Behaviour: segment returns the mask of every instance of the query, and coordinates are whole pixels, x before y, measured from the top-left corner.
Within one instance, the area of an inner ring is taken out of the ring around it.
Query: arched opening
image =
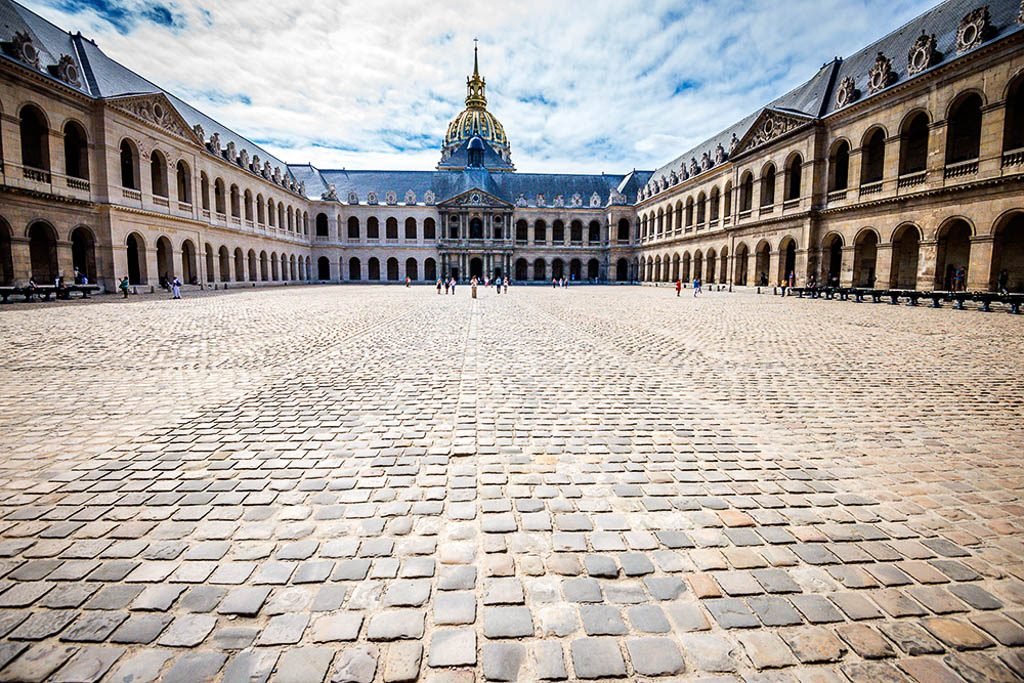
[[[774,164],[768,164],[766,168],[762,171],[760,201],[760,206],[765,207],[772,206],[775,202],[775,194],[776,172]]]
[[[802,173],[803,161],[800,155],[796,153],[790,160],[786,168],[786,172],[784,194],[784,201],[792,201],[800,198],[802,190]]]
[[[835,191],[844,190],[848,189],[849,179],[850,145],[846,140],[840,140],[833,147],[829,160],[829,191]]]
[[[674,281],[680,278],[680,274],[679,270],[680,266],[680,257],[678,253],[677,253],[672,256],[671,264],[671,272],[670,279]]]
[[[380,281],[380,265],[379,260],[375,257],[371,257],[368,262],[368,279],[374,281]]]
[[[133,285],[140,285],[145,284],[147,280],[145,246],[144,242],[141,236],[136,233],[128,234],[126,242],[126,251],[129,283]]]
[[[470,220],[469,238],[475,240],[483,239],[484,235],[483,221],[479,217],[475,217]]]
[[[399,277],[399,264],[397,258],[392,257],[387,259],[386,265],[387,275],[387,281],[398,281]]]
[[[695,279],[699,279],[703,280],[704,270],[704,258],[702,250],[697,250],[694,254],[692,267],[693,269],[692,277]]]
[[[946,164],[948,165],[977,160],[980,152],[982,117],[982,99],[977,93],[969,93],[958,98],[951,108],[948,119],[946,153]]]
[[[698,229],[703,227],[706,221],[706,209],[707,203],[705,194],[702,191],[698,196],[696,202],[696,222]]]
[[[742,176],[739,191],[740,196],[739,209],[740,212],[746,212],[751,211],[752,207],[753,183],[753,175],[748,171]]]
[[[460,239],[460,230],[459,217],[455,215],[451,215],[449,221],[449,232],[448,237],[451,239]]]
[[[935,287],[944,291],[961,290],[965,289],[967,281],[970,261],[970,240],[972,233],[970,225],[962,219],[955,219],[940,228],[937,241],[936,267],[935,274],[936,278]]]
[[[685,227],[688,229],[692,228],[694,220],[694,201],[692,197],[688,197],[686,202],[685,209]],[[659,218],[659,225],[660,223],[660,216]]]
[[[278,203],[277,207],[278,227],[279,230],[285,230],[287,227],[285,216],[285,208],[282,203]]]
[[[587,239],[590,244],[598,244],[601,242],[600,227],[600,223],[597,221],[591,221],[588,225],[588,235]]]
[[[405,265],[406,269],[406,277],[414,282],[419,280],[418,264],[415,258],[408,258]]]
[[[258,281],[258,267],[257,256],[254,250],[250,249],[247,254],[248,277],[248,281],[253,282]]]
[[[520,258],[516,260],[514,274],[515,279],[519,281],[524,281],[528,279],[528,261],[524,258]]]
[[[326,239],[329,235],[328,218],[325,213],[322,212],[317,214],[315,222],[316,237]]]
[[[874,287],[876,276],[878,235],[872,230],[864,230],[856,237],[854,248],[854,260],[853,285],[859,287]]]
[[[569,268],[570,274],[569,276],[571,281],[579,281],[582,276],[582,265],[580,259],[576,258],[570,259]]]
[[[138,154],[134,144],[127,139],[123,139],[120,144],[120,167],[121,183],[122,187],[135,190],[139,190]]]
[[[762,241],[758,246],[755,252],[755,266],[757,283],[762,286],[767,286],[769,281],[770,257],[770,246],[766,241]]]
[[[681,261],[681,271],[679,275],[680,279],[687,282],[691,280],[691,268],[692,260],[691,255],[688,251],[683,254]]]
[[[241,218],[240,199],[240,195],[238,185],[232,184],[230,188],[230,208],[232,217]],[[291,210],[289,207],[289,218],[291,218]]]
[[[564,262],[560,259],[557,258],[552,261],[552,278],[561,280],[565,275],[564,270]]]
[[[552,225],[552,240],[553,244],[561,245],[565,243],[565,227],[563,221],[559,220],[555,220]],[[570,237],[572,232],[570,228]]]
[[[475,277],[479,279],[483,278],[483,261],[479,258],[475,257],[470,259],[469,268],[469,277],[471,278]]]
[[[19,123],[21,142],[22,165],[31,170],[46,172],[50,171],[49,140],[49,130],[45,117],[40,109],[33,105],[27,105],[22,108],[19,118]],[[38,179],[49,181],[48,177]]]
[[[270,257],[271,265],[271,279],[276,282],[280,280],[279,261],[278,256],[276,252],[272,252]]]
[[[358,240],[360,236],[360,228],[359,219],[352,215],[347,222],[347,237],[351,240]]]
[[[724,204],[723,209],[723,215],[725,219],[731,218],[732,210],[732,203],[733,187],[731,182],[727,182],[723,192],[723,200]]]
[[[545,244],[547,240],[547,229],[545,221],[541,220],[536,220],[534,226],[534,244]]]
[[[617,228],[617,234],[616,238],[618,243],[628,243],[630,240],[630,221],[626,218],[622,218],[618,221]]]
[[[901,131],[900,146],[900,163],[899,174],[903,176],[926,171],[927,167],[929,128],[929,118],[925,112],[919,111],[904,121]]]
[[[546,274],[546,264],[543,258],[539,258],[534,260],[534,281],[543,281],[547,279]]]
[[[587,263],[587,276],[588,280],[596,282],[600,277],[600,264],[597,258],[590,258]]]
[[[322,281],[326,281],[330,280],[330,260],[325,256],[320,256],[317,261],[317,268],[318,280]]]
[[[173,253],[170,241],[166,236],[162,236],[157,239],[156,245],[157,253],[158,280],[161,287],[168,285],[175,275],[173,260]]]
[[[436,281],[438,276],[436,260],[432,258],[427,258],[424,263],[424,280],[431,282]]]
[[[168,198],[167,165],[166,159],[159,150],[153,150],[150,155],[151,190],[153,195],[162,198]]]
[[[211,281],[215,280],[215,260],[212,246],[208,243],[205,246],[205,266],[206,280]]]
[[[267,252],[263,250],[259,254],[260,268],[260,280],[263,282],[269,281],[269,264]]]
[[[728,262],[727,257],[728,249],[724,246],[719,255],[720,263],[718,281],[724,284],[728,283]]]
[[[790,275],[793,275],[795,282],[796,256],[796,242],[791,238],[786,236],[780,244],[779,250],[780,254],[778,278],[780,282],[789,282]]]
[[[1003,140],[1003,152],[1024,151],[1024,75],[1020,75],[1012,82],[1007,92]]]
[[[583,229],[582,222],[578,220],[573,220],[570,225],[570,239],[571,243],[578,244],[582,243],[583,239]]]
[[[13,284],[14,280],[13,258],[12,247],[12,232],[10,226],[4,219],[0,218],[0,284],[5,286]]]
[[[251,222],[254,220],[253,207],[253,197],[250,189],[245,189],[243,196],[243,212],[244,218],[247,222]]]
[[[392,217],[387,217],[385,225],[385,240],[398,240],[398,223],[396,218]]]
[[[626,258],[619,258],[616,262],[616,281],[623,282],[629,280],[629,265]]]
[[[861,185],[882,182],[884,171],[885,141],[885,132],[880,128],[874,128],[866,137],[861,151],[862,164]]]
[[[245,282],[245,260],[243,252],[241,248],[236,247],[234,254],[234,277],[236,282]]]
[[[711,223],[715,223],[719,220],[720,210],[720,190],[715,186],[710,193],[708,202],[709,208],[709,219]]]
[[[64,142],[65,174],[70,177],[86,180],[89,178],[89,167],[87,137],[84,129],[81,124],[76,121],[68,121],[64,127]]]
[[[349,259],[348,278],[351,281],[357,281],[361,280],[361,263],[359,258],[353,257]]]
[[[214,183],[214,204],[216,213],[222,215],[226,213],[225,187],[222,179],[217,178]]]
[[[405,239],[408,241],[417,241],[417,226],[416,219],[412,217],[407,217],[404,225]]]
[[[991,282],[990,287],[994,289],[1004,289],[1011,292],[1024,292],[1024,213],[1017,213],[1000,222],[995,231],[994,237]]]
[[[716,277],[717,255],[714,249],[709,249],[705,255],[706,264],[704,269],[705,271],[705,282],[710,284],[716,282]]]
[[[183,160],[179,160],[176,165],[176,182],[177,200],[181,203],[192,204],[191,189],[191,178],[189,169],[187,165]],[[260,207],[260,222],[263,223],[262,214],[262,207]]]
[[[78,227],[71,233],[72,261],[74,269],[88,278],[89,282],[96,283],[97,273],[95,251],[95,239],[92,231],[85,227]]]
[[[231,280],[230,273],[230,259],[229,252],[226,246],[222,246],[219,250],[219,270],[220,280],[223,282],[228,282]]]
[[[377,217],[369,217],[367,220],[367,238],[371,240],[380,240],[379,229],[379,221]]]
[[[424,233],[423,238],[426,241],[432,241],[437,239],[436,230],[436,221],[432,218],[427,218],[424,220],[423,229]]]
[[[916,289],[920,241],[920,234],[915,225],[905,224],[897,229],[892,240],[892,262],[889,287],[899,289]]]
[[[516,222],[515,229],[515,240],[517,243],[524,244],[528,241],[528,223],[524,220],[520,220]]]
[[[822,283],[831,286],[840,284],[843,262],[843,237],[837,233],[831,233],[822,240],[822,257],[821,261],[822,269],[821,277]]]
[[[201,206],[204,211],[210,211],[209,183],[208,177],[205,172],[201,172],[200,184],[201,196]],[[272,227],[274,223],[273,202],[269,201],[270,211],[270,224]]]
[[[745,243],[741,243],[736,248],[736,253],[734,256],[734,273],[733,284],[745,287],[748,283],[748,265],[749,251]]]

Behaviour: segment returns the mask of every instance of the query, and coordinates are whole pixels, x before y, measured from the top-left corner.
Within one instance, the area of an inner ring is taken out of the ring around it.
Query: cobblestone
[[[0,335],[12,350],[0,371],[0,680],[266,681],[546,680],[675,676],[761,680],[1012,680],[1024,674],[1024,584],[1019,362],[1024,352],[1021,318],[895,306],[817,305],[742,291],[678,299],[662,288],[513,288],[509,297],[435,297],[431,290],[365,286],[282,289],[198,295],[177,303],[142,296],[126,305],[100,296],[93,304],[10,307],[0,312]]]

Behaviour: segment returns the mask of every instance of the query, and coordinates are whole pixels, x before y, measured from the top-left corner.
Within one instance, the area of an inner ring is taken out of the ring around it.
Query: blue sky
[[[82,31],[111,56],[291,163],[311,162],[322,168],[432,169],[448,122],[462,109],[474,38],[479,37],[481,70],[488,83],[489,108],[505,126],[518,170],[546,172],[623,172],[635,168],[656,168],[811,76],[830,58],[850,54],[936,4],[917,0],[738,0],[675,2],[643,0],[483,3],[467,0],[428,3],[381,0],[278,0],[274,2],[171,0],[27,0],[27,5],[65,29]]]

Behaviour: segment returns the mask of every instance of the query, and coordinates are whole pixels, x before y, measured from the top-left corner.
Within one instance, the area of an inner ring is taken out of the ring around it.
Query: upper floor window
[[[982,101],[980,96],[975,93],[970,93],[960,97],[951,108],[948,120],[946,155],[946,164],[952,164],[974,160],[979,157],[980,149],[982,118]]]
[[[27,105],[20,110],[19,125],[21,141],[22,165],[34,169],[50,171],[49,147],[49,134],[48,125],[42,111],[33,105]]]

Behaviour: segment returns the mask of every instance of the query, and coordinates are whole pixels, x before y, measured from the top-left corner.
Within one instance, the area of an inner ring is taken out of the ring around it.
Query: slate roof
[[[219,133],[222,149],[233,141],[238,152],[245,148],[251,157],[256,155],[281,169],[285,175],[288,171],[288,165],[255,143],[209,117],[174,95],[156,85],[107,56],[97,45],[79,33],[70,34],[12,0],[0,0],[0,42],[11,41],[17,31],[26,32],[32,39],[33,46],[40,52],[40,73],[63,86],[74,89],[94,99],[101,99],[127,95],[163,93],[190,126],[201,124],[207,139],[214,133]],[[75,87],[56,78],[46,67],[57,63],[62,54],[71,55],[82,76],[80,87]],[[0,51],[0,59],[15,63],[23,67],[27,66],[4,51]]]
[[[835,91],[844,78],[851,75],[861,93],[859,102],[879,94],[867,94],[868,73],[880,51],[888,57],[897,77],[890,87],[897,86],[947,64],[959,56],[956,51],[956,34],[962,18],[974,9],[988,5],[993,31],[982,44],[986,45],[1023,30],[1024,26],[1016,22],[1021,8],[1020,0],[947,0],[845,59],[837,59],[827,63],[809,80],[677,157],[654,172],[654,179],[666,176],[694,157],[699,162],[705,151],[713,158],[719,143],[727,152],[733,135],[741,139],[763,110],[768,108],[794,112],[819,119],[836,112]],[[907,71],[908,52],[922,32],[935,35],[939,55],[936,65],[910,77]]]
[[[475,141],[482,147],[484,152],[483,159],[483,167],[490,169],[513,171],[515,167],[499,155],[490,144],[483,141],[477,136],[464,141],[452,152],[451,156],[438,164],[438,169],[453,168],[465,168],[469,164],[468,153],[469,145]]]
[[[537,194],[545,195],[545,207],[551,207],[557,194],[562,196],[567,208],[574,194],[580,194],[583,208],[589,208],[592,195],[596,192],[600,198],[601,206],[605,206],[612,190],[624,187],[635,194],[636,190],[650,175],[650,171],[634,171],[627,175],[591,174],[557,174],[506,172],[493,172],[480,168],[452,171],[317,170],[310,166],[291,166],[292,170],[298,180],[306,180],[307,195],[318,199],[332,183],[339,200],[346,203],[350,192],[355,192],[364,204],[370,191],[377,194],[379,203],[384,203],[387,191],[394,191],[400,203],[404,203],[406,191],[412,190],[421,204],[428,189],[434,193],[436,204],[474,189],[482,190],[510,204],[515,204],[521,194],[531,208],[537,206]],[[310,178],[315,173],[321,177],[319,181]],[[318,181],[323,183],[323,189],[316,190]]]

